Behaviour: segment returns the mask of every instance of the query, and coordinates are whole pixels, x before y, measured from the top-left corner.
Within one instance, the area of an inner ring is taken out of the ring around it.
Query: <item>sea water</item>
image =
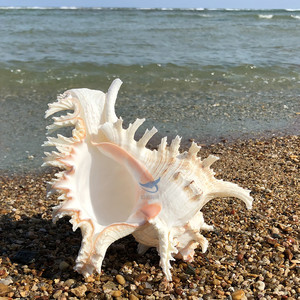
[[[162,136],[170,136],[169,140],[177,135],[184,137],[184,144],[191,138],[200,143],[210,143],[221,140],[273,134],[299,134],[299,129],[300,59],[300,10],[247,10],[163,9],[84,9],[0,8],[0,170],[27,171],[39,170],[44,150],[41,145],[45,139],[45,126],[52,122],[43,118],[48,103],[55,101],[57,95],[68,89],[84,87],[106,91],[113,79],[120,78],[123,82],[116,105],[117,115],[123,117],[126,126],[138,117],[148,119],[136,136],[141,136],[145,129],[155,125],[160,132],[151,142],[154,146]]]

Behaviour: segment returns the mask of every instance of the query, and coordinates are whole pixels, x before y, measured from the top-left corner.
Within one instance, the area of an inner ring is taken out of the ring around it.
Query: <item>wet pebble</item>
[[[60,261],[59,268],[61,271],[66,271],[70,266],[66,261],[62,261],[61,263]]]
[[[126,283],[125,279],[122,275],[118,274],[117,276],[116,274],[116,279],[119,284],[124,285]]]
[[[35,251],[27,250],[19,250],[13,257],[13,261],[26,265],[30,264],[30,263],[34,262],[35,259],[37,254]]]

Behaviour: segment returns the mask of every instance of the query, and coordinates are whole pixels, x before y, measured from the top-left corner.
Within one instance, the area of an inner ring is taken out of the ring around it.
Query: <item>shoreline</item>
[[[225,136],[218,136],[210,139],[200,138],[187,137],[182,136],[181,146],[179,150],[182,152],[187,151],[190,146],[192,141],[196,142],[199,145],[203,148],[215,147],[215,145],[223,144],[226,145],[237,144],[249,141],[262,141],[269,140],[275,138],[288,138],[292,136],[298,136],[300,125],[300,118],[298,117],[287,127],[283,128],[279,131],[280,130],[266,130],[262,132],[239,133],[235,135],[230,134]],[[12,169],[0,169],[0,176],[25,176],[29,174],[41,175],[51,172],[51,167],[41,167],[43,162],[42,157],[38,157],[32,156],[27,153],[27,161],[23,162],[25,167],[17,167],[13,166]],[[176,136],[167,135],[163,135],[157,132],[151,139],[146,146],[150,149],[157,149],[157,148],[161,141],[161,138],[167,136],[168,140],[168,146],[171,142],[171,140]],[[41,162],[37,165],[34,161],[34,166],[29,167],[27,162],[33,159]],[[140,139],[142,135],[137,135],[135,139]],[[49,149],[45,148],[44,149],[45,152],[50,151]]]
[[[52,223],[51,216],[52,207],[58,204],[57,194],[46,199],[47,186],[45,182],[50,180],[53,172],[47,169],[41,174],[27,173],[23,175],[14,174],[10,175],[0,174],[0,296],[29,299],[89,299],[162,299],[218,299],[240,299],[244,296],[248,299],[297,299],[300,295],[300,283],[299,218],[299,162],[300,136],[278,137],[230,141],[203,146],[199,154],[203,159],[211,153],[221,158],[212,166],[217,178],[231,181],[251,190],[254,201],[252,210],[248,211],[241,202],[233,198],[217,199],[210,202],[202,209],[206,223],[215,225],[216,231],[202,233],[209,241],[208,251],[204,254],[197,248],[194,262],[188,263],[178,260],[172,263],[173,281],[168,284],[164,281],[161,270],[158,264],[159,258],[156,250],[151,248],[143,257],[136,253],[137,244],[131,235],[114,243],[109,249],[105,257],[101,275],[95,273],[86,279],[72,270],[80,246],[81,236],[80,231],[72,232],[72,227],[67,218],[60,219],[56,225]],[[116,279],[117,274],[122,275],[126,282],[121,285]]]

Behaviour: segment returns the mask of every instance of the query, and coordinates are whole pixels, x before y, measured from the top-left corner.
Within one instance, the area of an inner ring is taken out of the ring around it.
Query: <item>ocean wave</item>
[[[300,9],[285,9],[285,11],[290,11],[288,12],[296,11],[300,11]]]
[[[298,15],[291,15],[292,18],[296,19],[300,19],[300,16]]]
[[[263,14],[259,14],[258,16],[259,18],[268,19],[272,19],[274,15],[270,14],[267,15]]]

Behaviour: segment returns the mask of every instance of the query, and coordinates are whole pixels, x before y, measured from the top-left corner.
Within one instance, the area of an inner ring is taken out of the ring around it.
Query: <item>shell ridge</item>
[[[171,230],[168,230],[167,226],[158,218],[157,218],[151,222],[154,226],[156,228],[159,240],[158,250],[160,257],[160,265],[164,272],[168,281],[172,281],[172,275],[170,270],[171,268],[170,260],[174,260],[172,253],[177,254],[178,250],[177,249],[174,245],[173,235]]]
[[[105,115],[105,119],[106,121],[114,123],[117,119],[115,112],[115,104],[118,92],[122,84],[122,81],[119,79],[115,79],[110,86],[106,95]]]

